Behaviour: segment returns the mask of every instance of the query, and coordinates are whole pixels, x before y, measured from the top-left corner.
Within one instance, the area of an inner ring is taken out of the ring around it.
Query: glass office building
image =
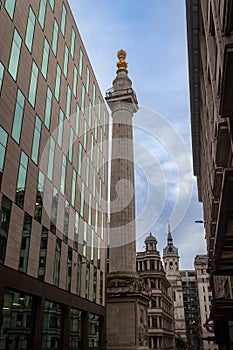
[[[107,198],[108,120],[109,116],[67,0],[2,0],[0,4],[0,221],[0,349],[103,349],[105,345],[105,247],[107,224]]]

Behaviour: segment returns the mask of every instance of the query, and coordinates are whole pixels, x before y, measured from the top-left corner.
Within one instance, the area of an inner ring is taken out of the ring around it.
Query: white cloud
[[[157,236],[159,249],[166,245],[166,230],[167,220],[171,218],[172,227],[176,229],[174,233],[175,242],[179,247],[182,265],[190,269],[193,265],[194,255],[202,249],[203,241],[198,235],[199,230],[193,222],[202,215],[201,207],[197,202],[196,190],[192,193],[193,180],[190,153],[191,146],[187,70],[187,60],[185,12],[183,0],[147,0],[147,6],[142,2],[134,2],[127,0],[116,2],[104,0],[98,2],[91,0],[79,1],[69,0],[72,8],[91,62],[103,93],[110,86],[115,76],[116,64],[116,52],[123,47],[128,53],[129,73],[140,104],[148,107],[146,119],[144,114],[145,109],[141,108],[139,115],[133,119],[135,125],[139,125],[140,130],[134,130],[135,139],[147,150],[147,158],[143,152],[136,152],[135,161],[145,171],[145,175],[150,181],[146,182],[142,174],[136,174],[137,186],[137,206],[144,206],[146,201],[149,205],[148,211],[144,213],[143,221],[138,221],[137,227],[140,232],[147,231],[146,224],[149,216],[157,218],[157,223],[153,228],[153,232]],[[158,115],[152,110],[157,110],[168,119],[158,123]],[[172,217],[172,211],[177,198],[178,202]],[[147,194],[147,185],[152,193]],[[148,199],[149,195],[153,200]]]

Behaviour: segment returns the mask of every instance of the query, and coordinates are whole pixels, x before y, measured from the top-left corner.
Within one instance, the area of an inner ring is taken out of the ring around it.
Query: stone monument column
[[[113,82],[113,87],[106,94],[106,100],[111,110],[113,119],[112,134],[111,186],[110,195],[110,218],[109,241],[109,273],[107,277],[107,298],[106,302],[107,310],[107,350],[125,350],[148,349],[147,309],[148,299],[149,299],[143,283],[136,271],[136,246],[135,201],[134,167],[133,148],[133,138],[132,119],[133,115],[138,109],[138,105],[136,95],[132,88],[132,83],[128,76],[127,65],[125,61],[126,53],[122,50],[118,52],[117,75]]]

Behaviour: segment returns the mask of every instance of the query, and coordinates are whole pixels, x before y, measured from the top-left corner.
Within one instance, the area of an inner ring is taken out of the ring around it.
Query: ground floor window
[[[57,300],[49,300],[45,297],[34,294],[29,295],[28,288],[23,291],[17,291],[12,287],[5,287],[1,286],[4,294],[0,296],[0,350],[30,350],[35,348],[35,345],[42,350],[52,349],[53,350],[77,350],[86,349],[95,350],[103,348],[103,331],[104,317],[88,311],[88,309],[82,309],[83,304],[81,300],[75,300],[75,306],[69,304],[70,294],[60,290],[61,297]],[[4,267],[0,269],[0,285],[4,277]],[[15,276],[17,282],[18,271],[12,272],[11,279]],[[27,288],[27,282],[32,282],[32,280],[27,281],[27,276],[20,284],[24,283]],[[34,287],[29,289],[37,288],[41,281],[37,281]],[[93,304],[87,301],[89,310]],[[55,298],[56,292],[52,286]],[[46,288],[51,288],[47,284]],[[66,299],[69,302],[65,303]]]
[[[33,327],[32,308],[32,297],[28,295],[13,291],[9,290],[5,290],[4,297],[4,302],[2,310],[2,320],[0,332],[0,349],[32,349],[32,331]]]
[[[81,347],[82,343],[82,313],[80,310],[73,308],[71,308],[70,319],[70,347],[71,349],[79,347]]]
[[[61,349],[62,339],[61,331],[62,329],[62,305],[46,300],[44,306],[43,332],[42,333],[42,348],[45,349]]]
[[[92,349],[100,346],[101,324],[100,320],[100,316],[90,313],[89,314],[89,347]]]

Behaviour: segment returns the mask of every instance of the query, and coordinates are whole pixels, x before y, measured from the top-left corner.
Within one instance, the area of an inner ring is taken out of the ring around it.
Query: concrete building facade
[[[187,16],[188,44],[191,115],[194,173],[197,178],[199,200],[203,203],[204,219],[208,256],[208,260],[213,296],[211,315],[215,325],[215,337],[220,349],[231,349],[233,340],[233,304],[232,293],[233,257],[232,202],[233,194],[232,171],[233,167],[232,128],[233,104],[232,88],[233,64],[233,6],[232,1],[224,0],[186,0]]]
[[[172,291],[171,286],[166,277],[159,251],[157,251],[157,242],[155,237],[151,234],[145,239],[145,245],[146,247],[144,252],[138,252],[136,259],[138,273],[144,281],[150,297],[148,312],[148,325],[149,349],[168,349],[172,350],[175,346],[174,314],[174,310],[172,296]]]
[[[212,292],[210,286],[210,277],[208,272],[208,259],[207,255],[198,255],[195,257],[194,264],[195,274],[197,290],[198,301],[199,313],[199,323],[201,327],[201,334],[203,341],[203,345],[202,350],[217,350],[217,346],[214,341],[214,328],[207,328],[207,324],[213,324],[213,322],[210,318],[210,311],[212,296]]]
[[[198,298],[196,282],[195,274],[195,270],[181,270],[180,273],[182,281],[182,286],[184,305],[185,320],[186,324],[187,348],[189,350],[198,350],[202,348],[201,327],[199,316],[199,311]]]
[[[105,349],[105,256],[107,217],[107,167],[104,162],[107,158],[108,122],[108,113],[92,68],[67,1],[41,0],[2,0],[0,4],[0,207],[0,349]]]
[[[174,308],[175,332],[180,334],[186,340],[186,327],[184,310],[184,306],[182,288],[182,283],[179,268],[179,259],[178,248],[173,245],[173,239],[170,230],[170,225],[168,225],[168,231],[167,246],[163,250],[163,260],[166,277],[170,283],[172,288],[172,292]]]

